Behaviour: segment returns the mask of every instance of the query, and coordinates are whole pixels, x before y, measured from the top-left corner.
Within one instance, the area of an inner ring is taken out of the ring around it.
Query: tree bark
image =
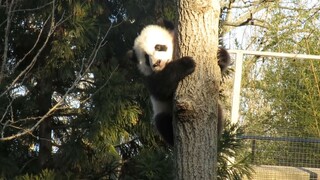
[[[188,56],[193,57],[196,63],[196,69],[194,73],[186,78],[179,86],[176,93],[175,119],[174,123],[175,135],[175,155],[176,179],[202,179],[209,180],[216,179],[217,155],[217,125],[218,107],[219,85],[221,77],[220,70],[217,63],[218,35],[218,27],[220,8],[218,0],[177,0],[178,14],[175,58],[179,57]]]
[[[47,118],[39,125],[39,154],[38,158],[39,168],[42,169],[47,167],[48,163],[51,158],[52,147],[51,138],[51,132],[52,128],[51,124],[52,122],[52,118],[51,116]],[[50,88],[52,87],[51,84],[50,80],[42,79],[40,80],[39,81],[39,93],[37,99],[39,111],[39,117],[43,116],[48,112],[51,107],[51,98],[52,92],[51,94]]]

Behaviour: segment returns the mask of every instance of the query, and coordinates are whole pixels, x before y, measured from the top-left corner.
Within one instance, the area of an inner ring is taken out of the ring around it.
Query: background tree
[[[92,178],[97,177],[116,176],[120,157],[114,146],[127,139],[134,136],[136,130],[129,128],[136,124],[138,117],[141,112],[137,104],[139,93],[131,91],[135,89],[127,87],[126,71],[121,70],[120,61],[111,60],[115,57],[116,48],[106,45],[107,36],[114,24],[121,22],[119,17],[123,17],[123,12],[118,8],[116,3],[93,1],[54,1],[9,1],[1,3],[2,23],[1,40],[3,44],[1,65],[2,69],[1,74],[0,96],[1,126],[1,157],[3,164],[0,169],[4,177],[10,178],[17,175],[27,173],[36,173],[45,168],[55,169],[62,176],[69,174],[69,176]],[[113,37],[118,37],[117,41],[121,42],[121,36],[115,31]],[[132,134],[127,131],[133,130]],[[135,83],[131,83],[133,87]]]
[[[316,60],[307,60],[283,58],[272,58],[252,57],[248,56],[245,62],[242,96],[243,96],[242,113],[244,121],[247,125],[246,130],[246,134],[277,137],[301,137],[308,138],[312,137],[319,138],[319,79],[319,62]],[[319,19],[319,2],[311,1],[304,1],[290,2],[280,1],[280,3],[271,3],[270,7],[273,11],[266,11],[264,15],[268,23],[266,28],[262,29],[255,34],[252,39],[256,46],[259,42],[261,46],[252,47],[266,51],[319,55],[320,51],[316,48],[319,44],[317,38],[319,35],[319,24],[316,19]],[[256,156],[257,162],[280,165],[300,166],[303,164],[314,167],[319,165],[319,158],[318,147],[310,143],[305,146],[301,146],[301,144],[290,142],[268,142],[264,152]],[[287,159],[284,157],[293,156],[300,156],[304,153],[304,158],[295,159],[291,158]],[[260,146],[265,146],[262,142]],[[305,163],[310,161],[314,163]]]
[[[255,112],[251,111],[244,111],[248,123],[251,124],[249,132],[253,132],[259,129],[263,134],[267,131],[271,134],[319,137],[318,118],[318,110],[317,105],[319,96],[318,87],[318,61],[311,60],[307,60],[271,58],[253,58],[249,57],[246,66],[251,70],[245,73],[244,86],[247,90],[244,91],[245,103],[249,104],[247,100],[252,97],[256,103]],[[320,54],[316,47],[319,42],[315,39],[319,34],[319,26],[315,21],[319,16],[318,12],[320,5],[318,2],[308,3],[304,2],[276,3],[272,4],[273,10],[266,15],[271,25],[257,33],[252,40],[261,43],[260,49],[267,51],[295,53]],[[253,78],[259,73],[259,78]],[[249,90],[254,88],[256,93]],[[263,100],[257,100],[263,97]]]
[[[172,178],[171,149],[167,147],[155,132],[150,123],[151,112],[147,92],[141,82],[141,77],[133,63],[128,62],[124,57],[126,51],[132,48],[134,38],[145,25],[154,23],[160,18],[172,20],[176,18],[175,14],[177,5],[173,1],[141,0],[94,1],[80,0],[63,1],[59,0],[32,1],[27,0],[14,0],[0,2],[0,32],[1,36],[0,89],[0,168],[1,176],[10,179],[21,175],[24,178],[46,178],[55,177],[59,179],[80,178],[89,179],[98,178],[115,179],[119,177],[124,179],[151,178],[160,173],[162,178]],[[232,34],[234,27],[246,25],[256,25],[264,11],[273,8],[272,1],[242,1],[220,1],[220,35]],[[217,45],[217,29],[211,38],[207,39],[191,52],[180,50],[182,55],[195,55],[195,59],[199,62],[197,71],[191,79],[205,78],[219,71],[209,71],[209,75],[201,76],[201,68],[215,65],[214,57]],[[213,95],[217,90],[220,74],[215,74],[215,78],[204,83],[211,85],[206,93]],[[204,109],[213,115],[217,96],[213,96],[202,102],[212,103],[212,109]],[[191,24],[179,23],[178,32],[184,33],[190,30]],[[194,18],[207,11],[206,7],[211,8],[210,4],[197,9]],[[202,30],[204,19],[194,25],[194,30]],[[197,53],[203,48],[205,54],[211,57],[202,57],[192,53]],[[206,149],[211,149],[213,154],[216,141],[212,141]],[[189,39],[201,42],[206,35],[195,34],[201,39]],[[160,161],[150,168],[145,168],[153,161]],[[178,96],[178,100],[191,93],[186,93]],[[208,20],[210,25],[218,16]],[[209,123],[214,128],[213,116]],[[201,48],[202,44],[208,45],[208,40],[211,45]],[[184,81],[183,86],[193,85]],[[231,148],[234,141],[228,141]],[[211,164],[217,159],[209,159]],[[217,27],[210,26],[210,30]],[[223,178],[228,176],[218,175]],[[213,8],[219,8],[215,4]],[[204,144],[198,147],[204,148]],[[229,152],[225,149],[221,152]]]

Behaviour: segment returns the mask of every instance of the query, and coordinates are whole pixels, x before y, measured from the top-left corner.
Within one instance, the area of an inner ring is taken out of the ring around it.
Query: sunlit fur
[[[149,25],[144,28],[139,35],[135,40],[133,48],[134,51],[139,64],[138,65],[139,70],[145,75],[147,76],[154,72],[160,71],[164,68],[166,64],[172,60],[173,50],[173,37],[168,30],[157,25]],[[167,51],[159,51],[155,50],[155,45],[164,45],[167,47]],[[150,66],[146,64],[146,59],[145,54],[149,55],[149,62]],[[160,64],[156,66],[154,66],[159,60]]]

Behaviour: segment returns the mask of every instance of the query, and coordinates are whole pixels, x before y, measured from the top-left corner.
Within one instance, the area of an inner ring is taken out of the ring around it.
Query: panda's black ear
[[[134,50],[129,50],[126,54],[126,55],[129,60],[134,62],[137,63],[138,61]]]
[[[173,22],[170,21],[162,18],[160,18],[159,20],[158,18],[157,25],[158,25],[165,28],[170,31],[174,31],[174,27],[175,29]]]

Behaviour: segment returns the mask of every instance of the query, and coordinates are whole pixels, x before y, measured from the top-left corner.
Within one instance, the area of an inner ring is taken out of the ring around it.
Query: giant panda
[[[153,122],[157,130],[166,143],[173,146],[174,142],[172,121],[173,115],[173,98],[179,82],[189,75],[194,72],[196,64],[192,57],[184,57],[173,60],[174,40],[174,26],[172,22],[163,20],[156,25],[149,25],[142,29],[141,33],[136,38],[134,42],[133,48],[128,54],[130,59],[136,62],[139,70],[145,78],[145,84],[150,94],[150,99],[152,104],[153,114]],[[223,48],[219,48],[218,53],[218,63],[222,73],[223,73],[230,64],[230,57],[227,51]],[[221,134],[223,123],[223,115],[221,106],[219,104],[218,109],[218,133]]]

